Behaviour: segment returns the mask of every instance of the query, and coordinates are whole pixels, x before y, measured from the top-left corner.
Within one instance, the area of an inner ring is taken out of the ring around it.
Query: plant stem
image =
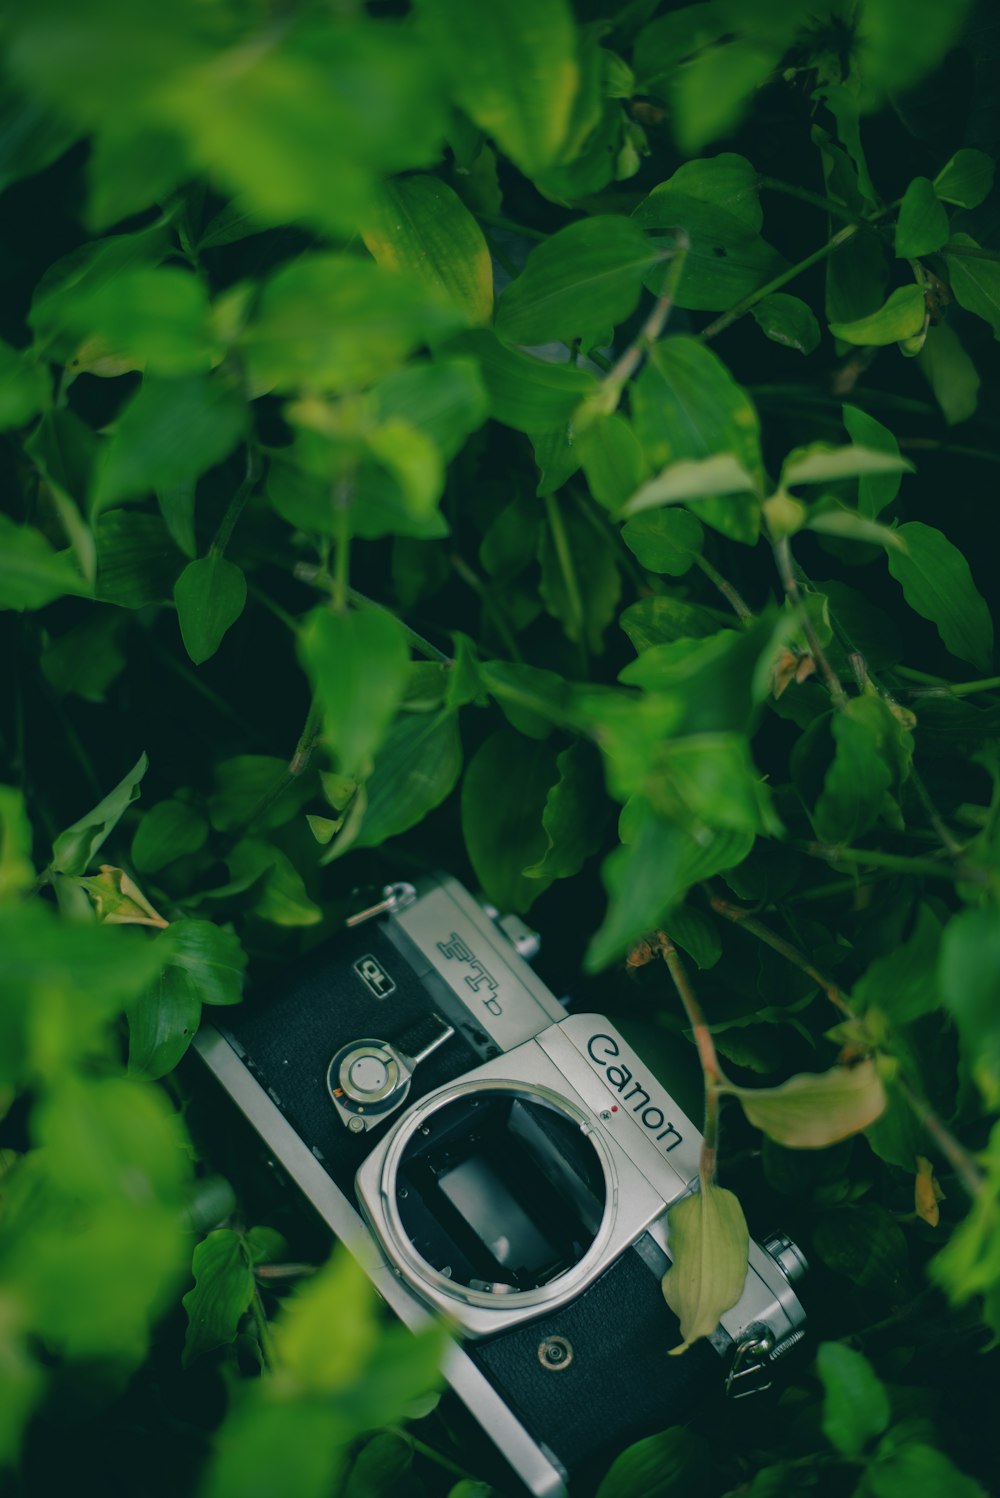
[[[699,554],[695,558],[696,564],[728,601],[736,614],[743,623],[750,623],[755,616],[733,585],[729,583],[705,557]]]
[[[951,880],[956,877],[971,882],[983,882],[978,876],[981,871],[966,868],[958,871],[932,859],[893,854],[880,851],[837,846],[833,847],[816,842],[791,844],[801,851],[831,863],[850,863],[884,868],[912,875],[923,875]]]
[[[895,1082],[911,1108],[955,1171],[969,1195],[975,1200],[985,1188],[985,1177],[972,1157],[956,1139],[941,1121],[927,1100],[913,1089],[901,1074],[897,1074]]]
[[[678,952],[665,932],[657,931],[657,937],[662,955],[682,1003],[694,1036],[703,1073],[705,1093],[705,1114],[700,1165],[700,1174],[703,1185],[715,1180],[718,1143],[719,1091],[724,1080],[710,1030]]]
[[[234,528],[259,477],[261,467],[259,454],[255,445],[249,444],[247,448],[245,475],[228,506],[210,548],[210,555],[222,556],[231,537]]]
[[[331,605],[337,613],[345,613],[347,609],[351,532],[350,527],[350,509],[353,486],[353,477],[343,476],[336,485],[333,497],[336,545],[335,550],[335,564],[332,578]]]
[[[674,247],[671,264],[663,290],[637,336],[613,365],[605,378],[603,389],[607,392],[608,405],[601,408],[609,413],[615,409],[625,384],[635,371],[641,360],[657,341],[665,326],[671,310],[690,246],[690,240],[685,228],[674,227],[669,230],[674,236]]]
[[[829,198],[785,181],[768,176],[759,176],[758,183],[762,189],[781,193],[812,205],[834,217],[838,217],[859,227],[865,226],[868,222],[863,215],[858,214]]]
[[[899,444],[902,449],[913,450],[934,450],[996,463],[1000,463],[1000,452],[975,447],[967,445],[951,443],[944,439],[926,438],[899,438]]]
[[[452,658],[435,646],[407,624],[383,604],[359,592],[353,588],[348,588],[348,595],[352,602],[389,614],[400,624],[412,648],[427,659],[443,665],[453,665]]]
[[[713,892],[709,885],[704,886],[713,910],[771,947],[792,964],[808,975],[823,991],[831,1003],[844,1015],[851,1016],[852,1012],[845,996],[836,984],[813,965],[803,953],[760,921],[749,911],[735,905]]]
[[[983,691],[1000,690],[1000,676],[996,676],[963,683],[950,683],[941,678],[914,669],[898,666],[894,668],[897,674],[911,680],[943,688],[941,695],[959,698]],[[939,695],[936,693],[926,695]]]
[[[485,610],[508,652],[512,661],[522,664],[524,658],[511,629],[504,615],[494,599],[490,590],[458,553],[452,553],[450,557],[451,565],[456,573],[479,597]]]
[[[301,775],[307,768],[311,754],[320,733],[322,721],[322,707],[317,696],[313,695],[306,721],[288,766],[288,776],[295,778]]]
[[[544,498],[546,514],[566,592],[573,640],[580,646],[584,677],[587,673],[586,636],[586,615],[574,561],[561,511],[554,495],[548,493]]]
[[[474,1481],[471,1474],[457,1464],[414,1436],[409,1432],[398,1426],[389,1426],[387,1430],[405,1440],[416,1452],[435,1463],[458,1478],[468,1481]]]
[[[835,706],[839,711],[846,707],[848,700],[845,690],[824,652],[803,602],[801,591],[794,573],[794,567],[788,537],[784,536],[774,542],[773,547],[777,567],[786,592],[798,609],[803,628],[813,656],[822,671]]]
[[[540,242],[548,240],[551,236],[548,232],[539,230],[516,222],[499,215],[494,215],[481,212],[476,215],[480,223],[508,231]]]
[[[969,246],[952,243],[946,243],[938,253],[963,257],[975,258],[996,261],[1000,261],[1000,251],[977,246]]]
[[[826,244],[785,271],[777,275],[756,291],[748,294],[698,334],[699,341],[709,341],[742,317],[767,296],[778,290],[792,280],[833,253],[859,232],[860,225],[850,223],[832,237]]]

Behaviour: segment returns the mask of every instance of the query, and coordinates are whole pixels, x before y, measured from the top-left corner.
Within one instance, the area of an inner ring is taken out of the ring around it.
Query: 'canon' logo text
[[[625,1065],[614,1064],[622,1051],[614,1037],[604,1034],[592,1036],[587,1047],[588,1055],[604,1075],[609,1085],[621,1095],[623,1103],[629,1102],[633,1113],[658,1142],[670,1139],[662,1147],[666,1153],[682,1144],[682,1136],[672,1123],[667,1122],[664,1111],[651,1102],[651,1093],[634,1080],[632,1071]]]

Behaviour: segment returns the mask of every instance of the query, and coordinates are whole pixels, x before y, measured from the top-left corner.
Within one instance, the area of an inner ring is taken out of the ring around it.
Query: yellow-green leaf
[[[666,1302],[679,1320],[683,1343],[671,1352],[682,1352],[695,1341],[714,1332],[722,1314],[739,1300],[746,1280],[749,1233],[741,1205],[734,1193],[704,1181],[699,1191],[681,1201],[668,1212],[669,1246],[673,1261],[661,1284]]]
[[[894,290],[881,308],[870,314],[850,322],[830,322],[831,334],[847,343],[860,346],[885,346],[914,336],[923,328],[925,317],[925,302],[923,289],[914,283]]]
[[[489,323],[493,307],[492,261],[482,229],[454,191],[445,183],[430,175],[414,175],[387,182],[361,234],[368,249],[379,265],[407,274],[428,289],[442,293],[464,313],[470,323]]]
[[[748,1089],[727,1085],[725,1090],[738,1098],[749,1121],[776,1142],[788,1148],[823,1149],[862,1130],[880,1116],[886,1105],[885,1089],[874,1062],[868,1058],[853,1067],[836,1066],[823,1073],[801,1073],[774,1088]]]

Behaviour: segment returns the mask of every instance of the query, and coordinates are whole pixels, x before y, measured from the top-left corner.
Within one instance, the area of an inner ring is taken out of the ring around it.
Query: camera
[[[388,1305],[413,1328],[439,1312],[454,1330],[444,1369],[449,1383],[534,1498],[557,1498],[580,1473],[595,1474],[626,1444],[688,1418],[707,1393],[723,1383],[734,1396],[769,1385],[773,1363],[801,1338],[804,1313],[793,1286],[806,1266],[796,1246],[781,1234],[750,1246],[744,1293],[714,1333],[677,1358],[667,1355],[682,1340],[659,1284],[670,1263],[667,1209],[698,1186],[700,1133],[607,1018],[568,1012],[528,965],[539,943],[522,921],[480,905],[457,880],[440,876],[387,886],[380,901],[349,919],[347,930],[292,969],[278,991],[227,1015],[226,1029],[201,1028],[196,1044],[201,1056],[265,1142],[270,1153],[364,1266]]]

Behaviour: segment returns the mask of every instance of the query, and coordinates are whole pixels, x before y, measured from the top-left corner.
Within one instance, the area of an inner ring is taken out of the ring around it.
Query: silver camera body
[[[670,1262],[668,1209],[698,1186],[699,1132],[610,1022],[599,1015],[568,1014],[527,963],[538,942],[520,921],[482,908],[456,880],[440,876],[418,886],[394,885],[343,937],[313,956],[270,1003],[233,1014],[229,1032],[202,1028],[197,1049],[287,1172],[365,1268],[390,1306],[413,1328],[440,1312],[457,1331],[445,1365],[446,1378],[535,1498],[555,1498],[582,1467],[593,1473],[623,1445],[687,1417],[715,1384],[738,1394],[768,1385],[772,1363],[801,1338],[804,1313],[793,1287],[805,1261],[782,1235],[750,1246],[745,1290],[711,1337],[677,1359],[667,1355],[681,1338],[658,1285]]]

